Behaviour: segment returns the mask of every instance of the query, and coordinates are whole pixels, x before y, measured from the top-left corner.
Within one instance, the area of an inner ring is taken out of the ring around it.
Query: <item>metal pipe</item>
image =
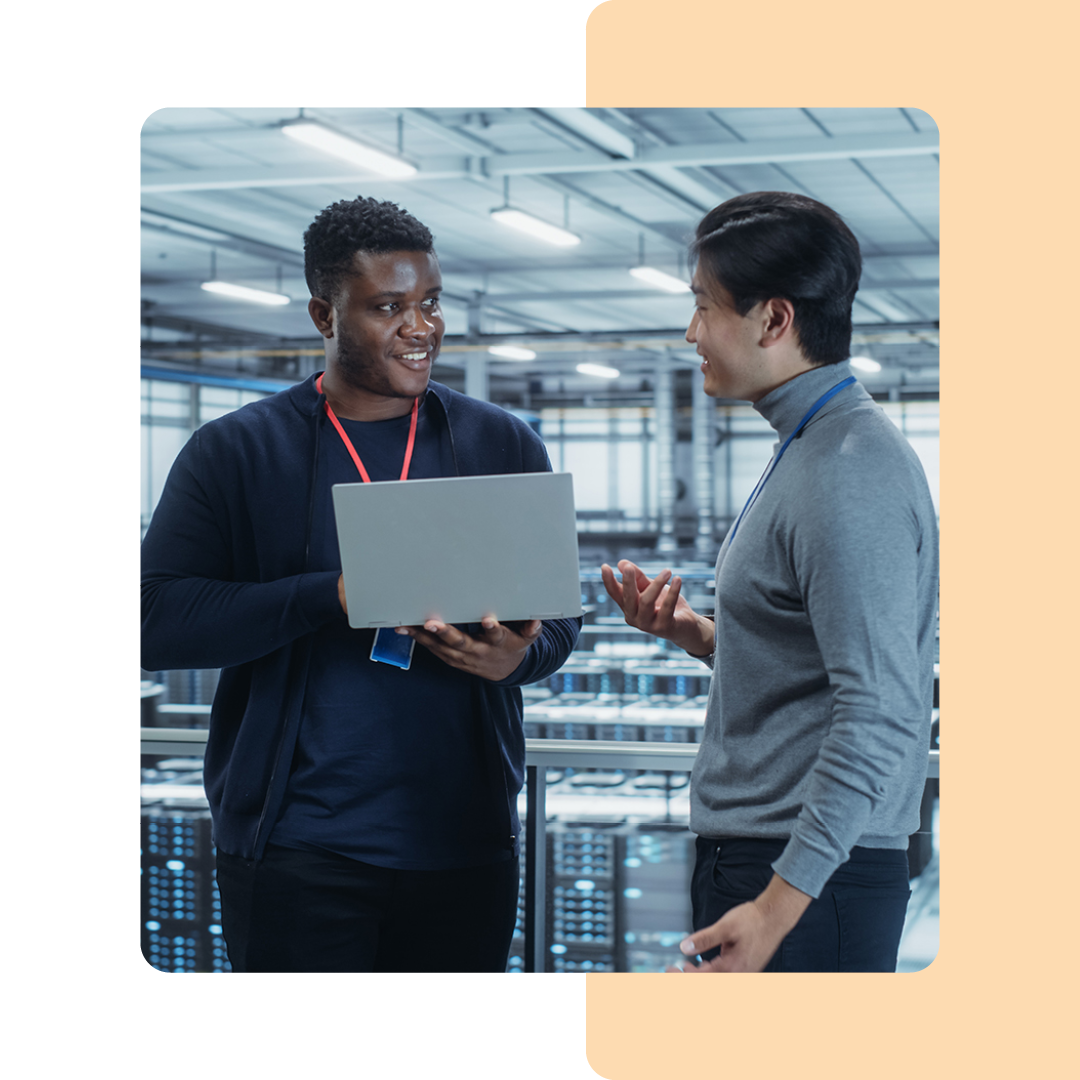
[[[544,972],[546,964],[546,764],[528,766],[526,770],[526,801],[524,966],[526,972]]]
[[[675,410],[673,362],[670,356],[666,353],[658,359],[656,370],[656,430],[658,466],[658,488],[659,534],[656,549],[658,553],[669,553],[677,550],[677,542],[675,534],[675,513],[676,487],[674,463],[675,439]]]
[[[697,529],[695,539],[695,555],[706,561],[712,561],[716,554],[713,532],[714,524],[713,490],[713,457],[715,406],[712,398],[705,394],[703,380],[695,376],[692,381],[693,414],[692,419],[692,468],[695,498],[697,506]]]
[[[465,365],[465,392],[467,396],[478,400],[485,401],[489,400],[488,362],[486,354],[477,352],[466,354]]]

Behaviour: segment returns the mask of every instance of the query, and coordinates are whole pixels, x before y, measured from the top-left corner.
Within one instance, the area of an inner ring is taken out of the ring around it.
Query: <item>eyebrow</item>
[[[387,291],[376,294],[373,294],[369,299],[375,300],[386,298],[400,298],[409,295],[404,291]],[[434,286],[426,290],[425,295],[440,294],[444,286],[440,285]]]

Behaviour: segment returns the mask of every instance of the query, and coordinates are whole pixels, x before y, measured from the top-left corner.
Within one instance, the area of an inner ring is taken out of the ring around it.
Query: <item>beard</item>
[[[370,352],[353,335],[342,320],[335,329],[335,337],[337,342],[336,355],[338,370],[344,382],[352,388],[386,397],[410,399],[416,397],[414,393],[395,387],[383,365],[371,358]]]

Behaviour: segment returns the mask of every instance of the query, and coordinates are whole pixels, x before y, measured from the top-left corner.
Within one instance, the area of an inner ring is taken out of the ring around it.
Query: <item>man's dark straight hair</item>
[[[851,311],[861,272],[861,256],[857,240],[839,215],[827,206],[805,196],[782,192],[757,192],[737,196],[712,209],[700,222],[690,250],[706,281],[720,284],[732,297],[738,314],[745,316],[757,303],[773,298],[790,300],[794,309],[794,328],[806,361],[817,366],[841,362],[849,358],[852,329]]]
[[[392,202],[359,197],[353,200],[336,202],[319,213],[304,234],[305,277],[312,296],[334,303],[345,277],[352,273],[352,257],[358,252],[381,254],[399,251],[434,253],[433,235],[420,221]]]

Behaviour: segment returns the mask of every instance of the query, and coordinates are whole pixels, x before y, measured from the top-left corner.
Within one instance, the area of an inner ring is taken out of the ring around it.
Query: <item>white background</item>
[[[180,5],[58,4],[6,13],[4,217],[5,373],[3,440],[5,519],[4,837],[3,950],[7,991],[5,1055],[19,1075],[326,1077],[595,1077],[584,1056],[584,976],[184,976],[154,971],[140,957],[138,936],[138,702],[134,690],[138,643],[139,391],[139,129],[150,113],[168,106],[584,106],[585,26],[592,0],[548,0],[540,7],[502,2],[261,4],[197,0]],[[435,910],[416,935],[437,935],[440,914]]]

